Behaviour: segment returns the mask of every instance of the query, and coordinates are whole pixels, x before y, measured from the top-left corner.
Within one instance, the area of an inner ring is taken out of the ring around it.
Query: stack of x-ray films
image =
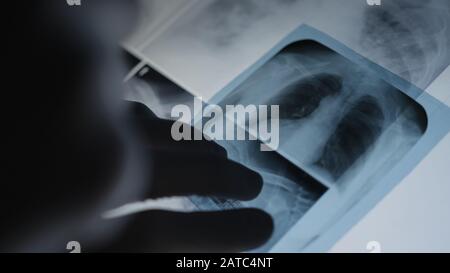
[[[171,107],[180,103],[191,105],[195,96],[202,97],[206,103],[224,105],[279,105],[280,145],[274,152],[262,152],[258,141],[218,141],[227,151],[229,157],[259,172],[264,180],[263,190],[255,200],[244,202],[225,199],[193,196],[178,202],[173,208],[189,210],[217,210],[256,206],[271,214],[275,222],[275,230],[271,240],[257,251],[292,251],[317,250],[334,242],[318,245],[322,237],[335,241],[357,218],[351,210],[369,210],[373,204],[361,202],[368,194],[386,192],[415,166],[407,158],[420,158],[450,129],[437,123],[449,121],[448,107],[422,92],[450,63],[450,9],[447,0],[439,0],[413,3],[404,0],[384,2],[381,7],[369,7],[365,1],[286,0],[280,1],[251,0],[209,1],[154,0],[144,1],[143,18],[134,34],[124,41],[124,48],[133,55],[127,80],[130,87],[126,97],[146,104],[161,117],[170,118]],[[441,121],[436,121],[429,110],[442,107]]]

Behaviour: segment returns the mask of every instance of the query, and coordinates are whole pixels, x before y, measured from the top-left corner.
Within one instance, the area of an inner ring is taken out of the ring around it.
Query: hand
[[[138,127],[143,140],[147,156],[152,158],[153,165],[148,179],[152,185],[147,197],[154,198],[169,196],[195,195],[211,195],[242,200],[250,200],[257,196],[262,187],[262,179],[258,174],[234,162],[227,159],[225,150],[214,142],[204,141],[174,141],[170,135],[171,121],[158,119],[147,107],[139,103],[130,103],[132,116],[132,120]],[[101,251],[139,252],[194,251],[233,252],[242,251],[257,247],[267,241],[272,232],[273,224],[271,217],[264,212],[256,209],[242,209],[228,211],[183,213],[164,211],[148,211],[109,221],[114,222],[126,221],[126,228]]]
[[[14,29],[18,37],[14,41],[7,64],[14,73],[7,76],[13,88],[5,94],[4,100],[9,102],[2,116],[7,120],[2,123],[6,138],[2,147],[2,155],[5,161],[2,181],[6,181],[0,192],[0,211],[4,225],[0,228],[0,252],[64,252],[68,241],[80,241],[83,251],[240,251],[258,246],[268,239],[272,231],[272,220],[266,213],[251,209],[222,212],[202,212],[185,214],[159,211],[151,211],[109,220],[100,217],[105,211],[127,203],[157,197],[195,194],[220,196],[241,199],[252,199],[261,190],[261,178],[255,173],[227,159],[223,149],[211,142],[174,142],[170,136],[171,122],[158,119],[143,105],[133,104],[131,122],[122,108],[122,67],[118,42],[127,31],[131,18],[135,18],[133,1],[97,1],[78,7],[68,7],[65,1],[53,0],[43,5],[39,3],[28,3],[19,9],[22,23]],[[123,167],[130,157],[136,172],[123,176]],[[136,123],[141,136],[140,142],[129,128],[131,123]],[[15,73],[23,70],[22,63],[27,63],[28,73]]]

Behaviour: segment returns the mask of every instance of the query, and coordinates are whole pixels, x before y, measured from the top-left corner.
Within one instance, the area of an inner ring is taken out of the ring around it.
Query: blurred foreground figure
[[[113,219],[104,219],[100,216],[106,211],[131,202],[164,196],[211,195],[247,200],[257,196],[262,186],[262,180],[258,174],[227,159],[225,150],[211,142],[174,142],[170,135],[171,122],[159,119],[144,105],[122,101],[122,59],[118,42],[132,25],[137,7],[133,1],[108,0],[82,1],[82,6],[72,7],[62,0],[28,1],[25,6],[12,9],[10,30],[13,35],[8,40],[7,67],[8,71],[4,101],[7,105],[2,108],[3,143],[2,152],[5,170],[2,170],[0,252],[67,252],[66,246],[69,241],[79,241],[83,252],[117,251],[121,252],[198,251],[242,251],[262,245],[270,236],[273,228],[272,219],[264,212],[252,209],[217,212],[179,213],[164,211],[148,211]]]

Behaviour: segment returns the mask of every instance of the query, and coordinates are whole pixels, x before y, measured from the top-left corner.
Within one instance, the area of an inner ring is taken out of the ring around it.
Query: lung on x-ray
[[[278,151],[300,168],[317,178],[321,183],[329,186],[338,183],[342,184],[361,172],[376,171],[376,164],[387,163],[389,156],[399,157],[399,150],[404,152],[420,138],[427,126],[427,118],[424,109],[407,95],[382,80],[373,72],[358,66],[330,49],[314,41],[307,40],[294,43],[285,48],[248,78],[242,85],[222,100],[221,104],[252,104],[279,105],[280,113],[280,147]]]

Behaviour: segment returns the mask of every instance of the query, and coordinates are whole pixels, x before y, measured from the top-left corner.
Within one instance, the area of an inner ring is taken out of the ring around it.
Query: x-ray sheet
[[[345,191],[347,187],[370,187],[370,183],[376,183],[404,156],[423,134],[427,125],[427,118],[424,109],[411,98],[377,77],[376,73],[356,65],[330,49],[314,41],[304,40],[289,45],[256,71],[236,89],[225,97],[220,103],[225,109],[225,105],[279,105],[280,113],[280,147],[274,152],[260,152],[258,143],[248,141],[242,142],[220,142],[227,149],[230,157],[258,171],[264,178],[264,187],[262,193],[254,200],[250,202],[195,197],[191,199],[200,209],[228,209],[248,206],[261,208],[271,214],[275,222],[275,231],[271,241],[256,251],[267,250],[283,236],[319,199],[330,188],[336,188],[340,191]],[[357,200],[363,196],[352,196]]]

